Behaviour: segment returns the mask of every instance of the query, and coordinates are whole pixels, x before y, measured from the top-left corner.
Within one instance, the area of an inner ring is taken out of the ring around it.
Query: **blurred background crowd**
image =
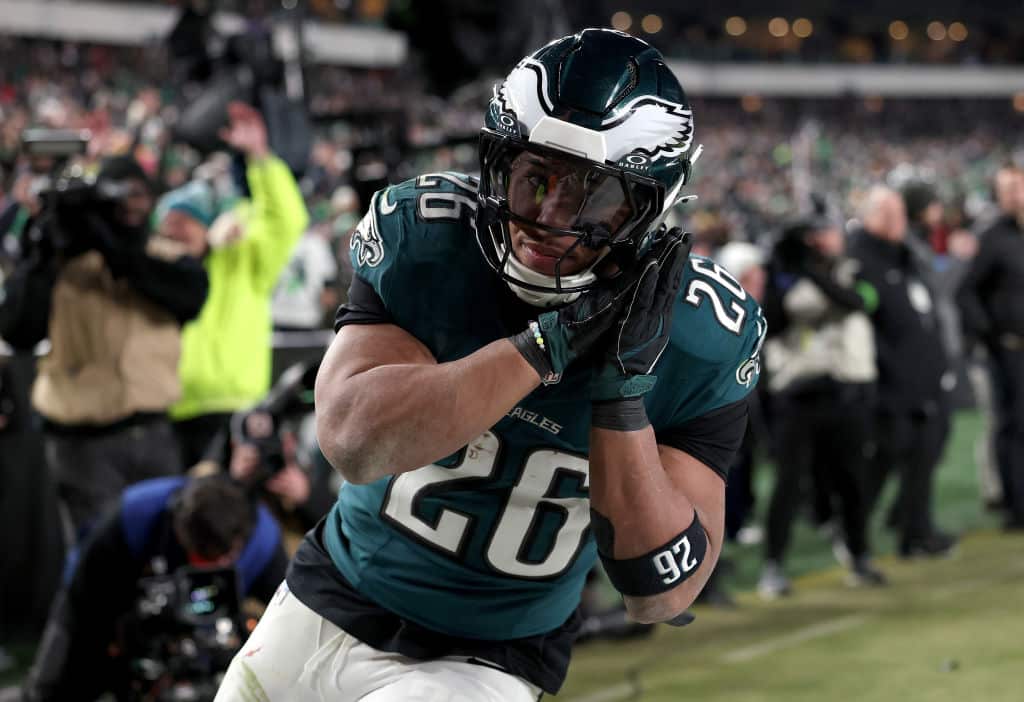
[[[62,565],[114,502],[126,510],[143,496],[121,492],[144,479],[230,474],[246,495],[211,488],[207,509],[223,510],[256,494],[285,531],[261,530],[261,511],[241,511],[236,532],[218,534],[219,551],[180,538],[179,550],[214,561],[258,536],[285,552],[329,507],[338,482],[316,447],[310,420],[312,379],[350,278],[349,236],[374,191],[422,172],[479,170],[476,140],[492,85],[523,53],[573,28],[608,25],[650,40],[670,58],[694,106],[697,142],[704,145],[689,201],[676,216],[696,236],[696,251],[713,257],[763,302],[770,328],[749,436],[729,482],[728,533],[738,544],[761,544],[758,590],[769,599],[791,591],[785,560],[794,520],[806,513],[857,585],[884,586],[887,576],[874,564],[867,525],[875,514],[896,531],[901,556],[948,556],[958,541],[933,508],[932,487],[956,410],[977,407],[988,421],[978,454],[979,495],[1014,530],[1024,525],[1024,312],[1024,166],[1024,18],[993,2],[967,11],[958,3],[910,3],[898,13],[881,2],[792,2],[785,16],[768,16],[759,3],[583,2],[532,0],[510,7],[459,0],[434,3],[394,0],[37,3],[52,13],[43,22],[22,3],[0,3],[0,42],[0,302],[0,482],[6,532],[25,536],[4,554],[0,646],[38,637],[55,591],[73,600]],[[142,380],[122,373],[117,398],[89,386],[81,369],[119,367],[143,358]],[[89,189],[91,220],[60,199],[92,182],[122,186],[114,197]],[[74,5],[94,13],[89,23],[50,21]],[[772,493],[755,496],[755,473],[773,470]],[[729,589],[716,577],[704,598],[729,604]],[[899,485],[895,500],[878,506],[890,475]],[[112,11],[128,28],[102,27]],[[115,302],[130,321],[111,322]],[[82,320],[105,326],[90,338]],[[0,648],[0,667],[17,665]],[[174,458],[154,466],[153,453]]]

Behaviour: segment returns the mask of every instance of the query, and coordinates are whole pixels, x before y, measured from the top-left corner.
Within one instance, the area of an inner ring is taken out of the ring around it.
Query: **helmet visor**
[[[520,225],[557,235],[583,237],[583,244],[593,248],[600,248],[633,231],[641,220],[647,219],[657,207],[658,191],[657,186],[632,179],[618,169],[609,167],[556,150],[525,143],[506,143],[491,163],[490,178],[492,194],[506,203],[509,219]]]

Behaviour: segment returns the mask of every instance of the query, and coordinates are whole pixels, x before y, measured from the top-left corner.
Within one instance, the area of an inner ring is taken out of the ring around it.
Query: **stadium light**
[[[781,38],[787,35],[789,31],[789,24],[786,19],[780,17],[776,17],[771,19],[768,25],[769,32],[773,37]]]
[[[614,29],[625,32],[628,31],[632,24],[632,17],[628,12],[622,11],[618,11],[613,14],[611,20],[611,24]]]
[[[649,14],[644,16],[641,22],[641,27],[643,31],[649,34],[657,34],[663,27],[663,22],[660,16],[656,14]]]
[[[968,35],[968,29],[964,23],[957,21],[950,24],[948,30],[948,34],[949,38],[956,42],[961,42],[965,41]]]
[[[742,17],[736,16],[732,16],[727,19],[724,26],[726,33],[732,36],[742,36],[747,30],[747,22]]]
[[[813,23],[808,18],[797,18],[792,25],[792,32],[799,38],[804,39],[809,37],[813,32]]]
[[[945,39],[947,35],[947,31],[945,25],[939,21],[933,21],[928,24],[926,32],[929,38],[935,41],[940,41]]]
[[[899,41],[905,40],[909,35],[909,29],[907,23],[901,20],[895,20],[889,24],[889,29],[888,29],[890,37],[894,40]]]

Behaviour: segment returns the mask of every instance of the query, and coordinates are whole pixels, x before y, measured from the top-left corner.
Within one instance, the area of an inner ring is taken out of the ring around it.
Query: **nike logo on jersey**
[[[563,426],[546,417],[542,416],[535,412],[526,410],[522,407],[517,406],[508,413],[507,417],[518,419],[550,432],[556,435],[562,430]]]
[[[392,204],[389,200],[389,196],[392,189],[388,188],[382,194],[380,200],[379,209],[381,214],[386,216],[393,213],[397,206],[397,202]]]

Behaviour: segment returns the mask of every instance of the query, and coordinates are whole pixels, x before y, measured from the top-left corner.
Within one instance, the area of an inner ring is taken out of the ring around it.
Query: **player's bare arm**
[[[720,553],[724,535],[724,481],[708,467],[683,451],[656,443],[653,429],[649,426],[637,431],[619,431],[597,428],[591,431],[591,503],[593,510],[607,518],[614,531],[613,559],[622,560],[638,558],[672,542],[676,536],[686,531],[696,515],[706,534],[707,544],[703,559],[687,578],[678,577],[678,585],[660,594],[645,597],[625,596],[624,601],[631,617],[639,622],[652,623],[672,620],[692,604],[711,574]],[[677,567],[685,567],[681,554],[675,554]]]
[[[513,344],[502,338],[457,361],[438,364],[428,349],[412,335],[392,324],[343,326],[326,353],[316,381],[315,393],[318,440],[325,456],[349,482],[361,484],[430,464],[456,451],[498,422],[515,404],[540,384],[540,377]]]
[[[598,367],[592,392],[591,465],[591,504],[592,528],[605,568],[615,587],[624,595],[629,614],[638,621],[651,623],[671,620],[691,605],[713,568],[719,551],[724,523],[724,493],[722,481],[712,470],[681,451],[659,446],[647,416],[643,395],[652,389],[657,379],[652,373],[670,341],[673,309],[689,250],[687,240],[676,230],[668,231],[642,262],[642,271]]]

